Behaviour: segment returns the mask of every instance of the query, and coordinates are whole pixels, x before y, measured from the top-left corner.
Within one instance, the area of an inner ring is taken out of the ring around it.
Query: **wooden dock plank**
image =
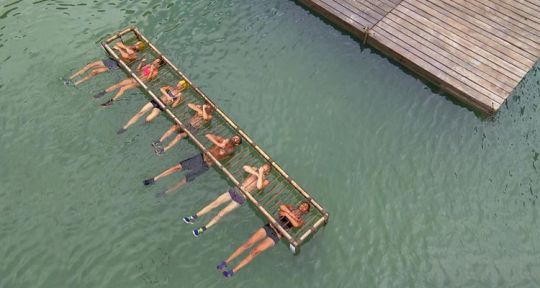
[[[480,61],[476,60],[465,53],[456,48],[457,43],[444,41],[444,36],[439,31],[440,37],[435,37],[428,32],[429,27],[418,27],[411,23],[415,20],[399,13],[399,11],[395,10],[379,23],[384,23],[393,27],[419,43],[422,43],[421,47],[426,47],[441,56],[436,60],[446,62],[453,67],[463,67],[466,72],[464,76],[468,76],[474,81],[486,87],[490,87],[495,93],[502,94],[511,92],[517,81],[512,81],[505,75],[500,73],[496,70]],[[496,75],[500,77],[492,76]]]
[[[381,22],[372,30],[378,34],[385,30],[390,35],[387,39],[397,44],[401,43],[405,43],[405,45],[400,45],[403,48],[407,50],[425,62],[429,62],[438,68],[438,72],[447,74],[457,79],[462,83],[471,87],[478,92],[486,96],[495,102],[501,103],[505,100],[499,95],[504,94],[504,91],[491,86],[487,81],[483,81],[464,67],[453,63],[443,58],[439,53],[432,50],[413,38],[407,35],[398,29],[391,26],[384,22]],[[425,67],[429,72],[429,66]]]
[[[367,14],[360,13],[356,13],[345,8],[341,5],[332,0],[315,0],[317,1],[312,1],[329,12],[335,15],[339,18],[348,23],[355,28],[361,30],[365,28],[370,26],[373,21]]]
[[[417,27],[422,27],[426,32],[430,33],[435,37],[439,36],[441,41],[446,41],[449,45],[453,45],[458,49],[470,56],[473,60],[482,62],[496,70],[503,69],[501,74],[505,75],[512,80],[519,82],[520,80],[526,72],[526,71],[505,60],[509,57],[500,56],[503,55],[490,50],[484,50],[485,46],[481,46],[481,42],[472,41],[471,38],[464,34],[456,34],[456,31],[447,25],[441,26],[445,24],[438,21],[431,21],[418,13],[419,11],[414,11],[410,10],[404,5],[403,5],[391,12],[400,15],[407,15],[413,23],[415,23]],[[440,31],[441,35],[437,35]],[[451,43],[455,41],[455,45]]]
[[[475,90],[468,85],[461,82],[458,75],[456,78],[452,73],[446,73],[433,63],[427,62],[422,58],[410,52],[405,48],[401,47],[408,45],[405,43],[397,43],[401,40],[393,40],[391,34],[381,29],[381,31],[375,33],[368,39],[368,43],[416,72],[427,79],[446,90],[463,101],[470,104],[487,113],[500,107],[500,104],[494,101],[487,96]],[[475,95],[475,97],[471,97],[468,95]]]
[[[483,111],[492,112],[499,109],[540,56],[540,0],[534,0],[332,0],[298,0],[316,10],[311,3],[324,1],[325,5],[333,7],[333,12],[324,11],[320,14],[333,13],[329,18],[369,44],[450,93],[461,100]],[[357,20],[351,21],[355,15]],[[355,23],[354,27],[347,23]]]
[[[526,25],[509,17],[509,16],[496,10],[494,10],[482,4],[482,1],[466,2],[462,0],[455,2],[469,9],[469,13],[474,13],[479,14],[490,21],[495,23],[505,31],[513,31],[521,37],[531,40],[533,45],[538,45],[540,42],[540,36],[534,33],[535,28]]]
[[[378,14],[374,11],[364,6],[360,3],[351,3],[347,0],[337,1],[335,1],[327,0],[334,3],[334,5],[339,5],[351,12],[354,13],[361,15],[364,15],[365,19],[369,21],[370,22],[366,23],[365,27],[370,27],[374,25],[382,16]]]
[[[508,22],[510,22],[530,32],[537,36],[540,36],[540,24],[531,21],[525,17],[521,15],[515,13],[499,5],[493,4],[492,0],[480,0],[471,3],[478,6],[482,6],[488,8],[487,13],[493,13]]]
[[[540,9],[540,5],[537,1],[535,5],[530,6],[524,4],[527,2],[522,2],[513,0],[507,1],[509,0],[500,0],[496,2],[496,3],[509,10],[519,15],[521,15],[525,18],[535,23],[540,24],[540,18],[538,18],[538,10]],[[535,9],[531,9],[531,7],[536,7]]]
[[[462,14],[463,19],[470,21],[474,21],[478,24],[484,27],[489,27],[492,32],[500,37],[505,37],[509,41],[517,44],[519,43],[523,46],[518,46],[529,51],[533,49],[536,55],[540,51],[536,43],[526,35],[521,35],[521,29],[512,29],[506,25],[502,25],[503,20],[499,18],[498,21],[491,19],[482,12],[476,10],[476,6],[472,5],[472,2],[465,2],[461,0],[436,0],[444,3],[448,7],[452,7],[456,13]],[[510,24],[509,22],[504,24]]]
[[[499,39],[504,42],[505,41],[511,45],[516,47],[524,53],[521,54],[530,58],[533,62],[535,58],[534,54],[529,51],[533,48],[525,43],[521,42],[513,33],[506,33],[499,31],[490,25],[482,21],[475,17],[470,17],[458,9],[454,7],[451,1],[446,3],[441,0],[426,0],[430,3],[439,11],[446,11],[450,14],[454,15],[456,17],[452,17],[452,20],[459,21],[466,23],[468,27],[476,27],[482,31],[487,32],[490,37],[495,37]],[[498,44],[500,42],[497,40]],[[422,2],[421,0],[418,2]]]
[[[524,56],[522,51],[516,47],[505,41],[494,41],[493,37],[492,37],[483,30],[478,30],[474,28],[468,27],[458,21],[447,21],[454,15],[448,14],[443,14],[425,5],[420,0],[415,3],[415,6],[404,1],[400,6],[406,7],[412,11],[413,10],[417,13],[429,19],[433,22],[445,26],[447,30],[451,30],[455,33],[461,35],[485,50],[489,51],[498,57],[506,61],[511,60],[512,65],[513,64],[524,72],[521,76],[529,70],[535,62]]]
[[[379,7],[379,5],[375,5],[367,0],[343,0],[339,2],[345,2],[355,9],[363,12],[371,16],[371,17],[376,20],[369,26],[375,25],[374,24],[386,14],[384,10]]]
[[[480,70],[488,81],[488,79],[493,83],[501,82],[511,90],[515,87],[515,82],[519,82],[522,77],[509,73],[500,73],[502,66],[496,65],[501,59],[494,57],[489,61],[489,53],[475,53],[462,44],[459,38],[452,38],[452,33],[437,25],[428,21],[423,21],[422,17],[418,16],[413,18],[397,9],[391,12],[393,13],[384,19],[389,19],[396,22],[410,30],[415,32],[427,41],[434,44],[462,62],[464,66]],[[487,54],[485,58],[482,54]],[[507,72],[509,70],[502,70]],[[395,15],[399,17],[393,17]],[[502,76],[496,76],[500,74]]]

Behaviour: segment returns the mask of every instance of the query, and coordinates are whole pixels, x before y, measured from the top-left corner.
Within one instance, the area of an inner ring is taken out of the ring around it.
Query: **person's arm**
[[[167,92],[169,89],[169,91],[174,87],[170,86],[166,85],[168,86],[162,86],[160,89],[160,91],[163,95],[168,97],[169,96]]]
[[[258,190],[262,190],[265,186],[265,182],[269,182],[265,180],[265,176],[261,168],[259,168],[258,171],[257,181],[256,186]]]
[[[190,103],[189,102],[188,107],[191,109],[197,112],[197,114],[202,114],[201,107],[201,106],[196,104]]]
[[[208,114],[206,113],[206,109],[207,105],[205,104],[203,104],[201,109],[202,113],[202,116],[204,120],[208,120]]]
[[[158,68],[153,68],[150,73],[149,78],[148,76],[148,80],[154,79],[157,76],[158,72]]]
[[[250,166],[246,165],[244,165],[243,168],[244,171],[254,176],[258,176],[257,168],[255,167]]]
[[[293,227],[297,228],[303,225],[304,223],[303,219],[300,217],[299,217],[286,207],[291,205],[281,205],[279,215],[282,216],[286,217],[291,223],[293,226]]]
[[[120,54],[122,59],[130,59],[131,57],[131,55],[122,50],[118,50]]]
[[[143,58],[138,65],[136,70],[140,72],[142,68],[146,63],[146,58]]]
[[[290,221],[293,226],[293,227],[298,228],[304,225],[304,220],[302,218],[298,217],[295,215],[291,213],[286,216],[289,221]]]
[[[183,100],[184,100],[181,93],[180,92],[178,96],[177,94],[177,100],[174,101],[171,106],[173,107],[171,108],[174,108],[180,105]]]
[[[126,47],[125,44],[121,42],[117,42],[115,45],[115,48],[122,49],[127,49],[127,45]]]
[[[206,134],[207,139],[208,139],[215,145],[221,148],[223,148],[225,147],[227,143],[226,139],[223,138],[219,136],[212,134],[208,133],[210,134]]]

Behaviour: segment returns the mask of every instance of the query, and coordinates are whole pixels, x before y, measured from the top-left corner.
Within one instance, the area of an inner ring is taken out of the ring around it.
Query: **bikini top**
[[[153,65],[149,64],[145,66],[144,66],[142,70],[143,75],[145,76],[149,76],[152,70],[152,68],[151,70],[152,66]]]
[[[178,95],[177,97],[169,88],[167,91],[168,96],[174,101],[176,101],[178,99]]]

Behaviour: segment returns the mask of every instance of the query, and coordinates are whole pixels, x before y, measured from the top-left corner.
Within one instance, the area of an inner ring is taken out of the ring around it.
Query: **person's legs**
[[[132,79],[130,77],[129,79],[125,79],[111,86],[104,90],[107,93],[109,93],[119,88],[120,87],[124,86],[130,83],[131,83]]]
[[[233,273],[236,273],[241,269],[248,264],[256,257],[261,253],[267,250],[275,245],[275,241],[268,237],[267,237],[259,244],[243,259],[232,270],[224,272],[224,275],[227,277],[232,276]]]
[[[78,85],[88,80],[97,75],[108,71],[108,68],[106,67],[99,67],[101,68],[96,68],[89,73],[83,78],[75,82],[74,85]]]
[[[112,100],[115,101],[128,90],[136,87],[139,85],[135,80],[131,79],[130,78],[131,82],[130,83],[121,87],[120,88],[116,95],[112,97]]]
[[[161,142],[162,142],[171,135],[177,131],[177,129],[178,129],[176,125],[174,125],[166,131],[161,137],[159,140]]]
[[[145,122],[148,123],[150,122],[158,116],[161,112],[161,110],[157,108],[153,108],[155,109],[152,109],[151,113],[146,117]],[[150,104],[152,105],[151,102]]]
[[[198,218],[206,214],[216,208],[232,200],[228,192],[226,192],[222,194],[208,205],[203,208],[195,214]]]
[[[123,127],[124,130],[127,129],[132,125],[136,123],[139,118],[141,117],[147,112],[152,109],[153,106],[152,103],[146,103],[140,110],[140,111],[135,114]]]
[[[159,179],[167,176],[171,174],[182,170],[182,166],[181,164],[177,164],[164,171],[160,174],[155,177],[154,178],[155,181],[159,180]]]
[[[69,77],[70,80],[82,74],[88,70],[94,68],[106,68],[103,63],[102,60],[99,60],[88,64],[77,72],[73,74],[73,75]]]
[[[164,148],[164,152],[168,151],[171,148],[176,145],[179,141],[187,136],[187,134],[183,132],[175,136],[175,138]]]
[[[162,197],[171,193],[178,189],[182,186],[187,183],[187,182],[186,178],[183,178],[182,180],[173,186],[166,190],[157,194],[159,196],[157,197]]]
[[[204,227],[207,229],[211,228],[214,225],[222,219],[223,217],[239,207],[241,205],[234,201],[230,202],[225,208],[221,209],[216,216],[211,219]]]
[[[224,262],[228,264],[235,259],[244,252],[258,242],[263,239],[266,238],[266,232],[263,228],[259,228],[250,238],[233,252]]]

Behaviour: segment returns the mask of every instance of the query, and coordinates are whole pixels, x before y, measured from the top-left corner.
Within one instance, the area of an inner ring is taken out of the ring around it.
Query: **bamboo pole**
[[[222,110],[217,107],[213,101],[209,98],[196,86],[171,62],[143,35],[139,32],[137,28],[134,28],[133,31],[140,39],[148,43],[155,53],[161,56],[164,61],[181,77],[186,80],[195,91],[212,106],[217,113],[235,130],[255,149],[275,168],[285,177],[287,181],[293,185],[297,190],[307,198],[309,202],[319,210],[324,213],[327,213],[322,206],[317,202],[301,187],[289,177],[289,175],[283,171],[283,169],[258,146],[254,142],[251,138],[230,119]]]

